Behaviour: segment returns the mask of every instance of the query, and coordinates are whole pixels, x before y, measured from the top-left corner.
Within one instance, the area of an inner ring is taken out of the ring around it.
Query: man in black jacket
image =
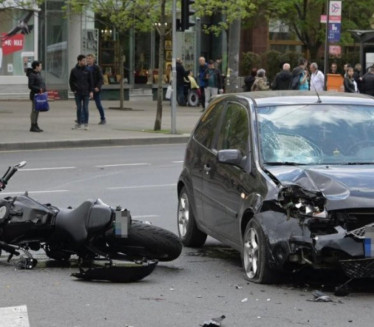
[[[290,71],[290,64],[286,63],[284,63],[281,71],[277,73],[273,82],[270,87],[274,90],[287,90],[291,89],[292,78],[292,74]]]
[[[300,58],[298,62],[298,66],[294,68],[292,72],[292,76],[291,89],[296,90],[298,90],[300,86],[300,79],[307,66],[308,62],[307,59],[303,58]]]
[[[369,67],[368,72],[364,75],[362,79],[363,89],[363,93],[367,94],[371,96],[374,96],[374,66],[370,66],[372,67]]]
[[[86,131],[88,128],[88,122],[89,116],[88,107],[89,99],[93,97],[93,90],[94,88],[92,74],[88,69],[86,65],[86,56],[81,54],[77,58],[78,63],[71,71],[69,80],[69,84],[72,92],[74,92],[77,109],[77,119],[76,124],[72,129],[79,129],[83,124]]]
[[[30,119],[31,117],[31,125],[30,132],[42,132],[44,131],[38,127],[38,121],[39,111],[36,111],[35,108],[34,96],[38,93],[42,93],[46,91],[46,86],[44,81],[40,73],[42,69],[42,63],[38,61],[33,61],[31,65],[32,68],[27,68],[26,74],[28,77],[28,87],[30,90],[30,99],[32,102],[32,109]]]
[[[178,105],[183,106],[187,105],[186,104],[186,99],[184,89],[184,78],[188,76],[187,75],[181,59],[177,57],[176,61],[176,65],[177,83],[176,81],[177,92],[176,96]]]
[[[93,79],[94,87],[94,94],[93,98],[95,102],[97,108],[100,114],[100,120],[99,124],[102,125],[106,123],[105,112],[104,114],[104,109],[101,103],[101,90],[103,83],[103,75],[101,69],[95,62],[95,56],[92,54],[88,54],[86,57],[88,70],[89,69],[91,71]]]

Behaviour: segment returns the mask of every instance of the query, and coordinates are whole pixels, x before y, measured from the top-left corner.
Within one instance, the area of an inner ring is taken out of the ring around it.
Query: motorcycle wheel
[[[154,259],[160,261],[172,261],[180,256],[182,249],[182,244],[178,237],[171,232],[162,228],[137,221],[132,221],[129,230],[127,238],[112,238],[107,240],[112,250],[134,257],[144,257],[148,259]]]

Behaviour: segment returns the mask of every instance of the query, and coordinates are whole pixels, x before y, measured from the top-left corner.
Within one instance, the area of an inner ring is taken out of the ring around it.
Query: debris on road
[[[315,298],[311,299],[307,301],[318,302],[333,302],[333,299],[332,301],[331,297],[320,291],[316,290],[317,291],[313,291],[312,294],[314,297]]]
[[[205,321],[203,325],[201,326],[204,327],[217,327],[221,326],[221,323],[224,318],[225,320],[225,315],[223,315],[217,318],[213,318],[208,321]]]

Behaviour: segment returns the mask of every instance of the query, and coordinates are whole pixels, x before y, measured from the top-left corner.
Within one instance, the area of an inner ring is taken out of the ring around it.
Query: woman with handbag
[[[32,102],[32,108],[30,117],[31,119],[31,125],[30,132],[43,132],[43,130],[39,128],[38,124],[38,120],[39,112],[35,107],[35,102],[34,100],[35,94],[46,92],[46,86],[44,81],[40,73],[42,69],[42,63],[38,61],[33,61],[31,65],[32,68],[29,68],[26,73],[28,77],[28,87],[30,90],[30,99]]]

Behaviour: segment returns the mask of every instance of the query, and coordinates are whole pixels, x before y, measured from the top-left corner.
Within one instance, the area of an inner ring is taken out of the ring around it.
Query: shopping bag
[[[172,86],[170,85],[168,85],[165,96],[166,99],[171,99],[172,93]]]
[[[49,109],[48,97],[48,93],[46,92],[42,93],[38,93],[34,95],[35,110],[38,111],[48,111]]]

